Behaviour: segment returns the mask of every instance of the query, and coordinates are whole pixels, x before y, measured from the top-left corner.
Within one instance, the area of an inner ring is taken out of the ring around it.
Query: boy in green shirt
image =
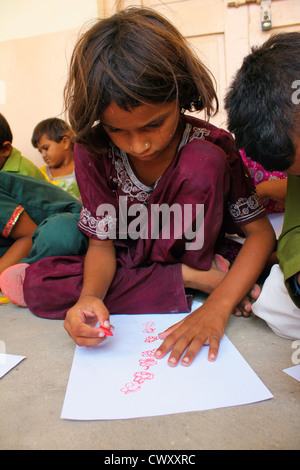
[[[12,144],[13,136],[9,125],[7,121],[4,116],[0,113],[0,171],[9,172],[31,176],[43,180],[47,180],[46,176],[42,173],[36,165],[28,159],[22,156],[20,151],[13,147]]]

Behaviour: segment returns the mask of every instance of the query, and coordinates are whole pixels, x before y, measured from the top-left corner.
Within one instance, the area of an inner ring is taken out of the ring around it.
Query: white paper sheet
[[[222,340],[217,360],[213,363],[207,360],[208,347],[204,346],[191,366],[185,367],[181,365],[170,367],[166,358],[158,360],[153,357],[153,352],[161,343],[157,335],[173,324],[182,319],[185,315],[179,314],[151,315],[115,315],[110,319],[115,328],[113,338],[109,337],[101,344],[94,348],[76,347],[75,353],[61,416],[62,419],[83,420],[109,420],[161,415],[240,405],[269,399],[273,396],[225,335]]]
[[[278,239],[282,231],[283,224],[284,218],[284,213],[275,213],[271,214],[268,214],[268,217],[273,227],[277,239]]]
[[[283,370],[283,372],[284,372],[300,382],[300,365],[296,365],[296,366],[291,367]]]
[[[12,355],[10,354],[0,353],[0,379],[20,362],[24,359],[25,359],[25,356]]]

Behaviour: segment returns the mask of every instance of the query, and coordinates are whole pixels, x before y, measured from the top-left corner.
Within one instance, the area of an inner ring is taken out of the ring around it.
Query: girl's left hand
[[[224,334],[230,313],[226,314],[220,313],[220,305],[217,311],[205,303],[178,323],[172,326],[162,333],[159,334],[160,339],[164,340],[160,347],[156,351],[155,358],[161,358],[171,351],[168,361],[169,366],[176,366],[182,356],[181,364],[188,367],[193,361],[203,345],[209,345],[208,358],[211,362],[217,359],[220,342]]]

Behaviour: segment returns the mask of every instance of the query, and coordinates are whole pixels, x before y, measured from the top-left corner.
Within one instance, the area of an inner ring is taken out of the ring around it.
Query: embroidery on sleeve
[[[96,236],[100,239],[116,238],[115,237],[117,223],[117,219],[110,215],[95,217],[92,216],[90,211],[83,207],[80,214],[80,219],[78,225],[80,227],[91,235]]]
[[[201,140],[205,140],[205,137],[209,135],[210,133],[210,131],[208,129],[204,128],[200,128],[194,127],[193,129],[193,133],[190,138],[189,141],[196,140],[196,139]]]
[[[260,214],[264,212],[264,208],[261,203],[257,194],[253,193],[252,195],[247,198],[240,198],[234,203],[229,205],[229,210],[232,217],[236,223],[245,222]]]

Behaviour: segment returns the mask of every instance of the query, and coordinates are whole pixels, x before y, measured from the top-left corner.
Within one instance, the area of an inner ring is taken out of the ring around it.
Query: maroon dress
[[[229,133],[205,122],[188,116],[182,116],[185,122],[185,130],[175,156],[171,163],[153,187],[148,187],[138,180],[125,153],[112,144],[107,154],[97,153],[78,143],[74,150],[76,176],[83,204],[78,228],[91,238],[104,240],[113,239],[116,251],[117,265],[116,273],[104,301],[110,313],[128,314],[135,313],[177,313],[190,311],[191,297],[186,295],[182,279],[181,267],[182,263],[200,270],[210,270],[214,253],[219,251],[227,233],[237,233],[239,227],[266,215],[257,197],[253,183]],[[49,257],[27,267],[24,285],[24,298],[32,313],[47,318],[63,319],[67,311],[78,299],[82,286],[84,256]]]

